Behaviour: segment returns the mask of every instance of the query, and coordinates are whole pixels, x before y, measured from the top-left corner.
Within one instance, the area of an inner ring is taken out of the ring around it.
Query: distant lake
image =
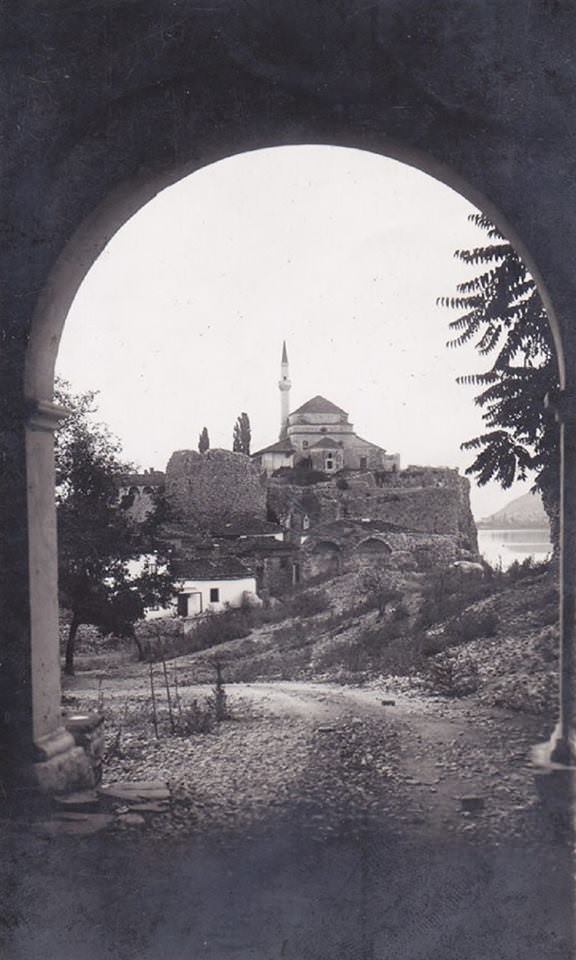
[[[478,529],[478,536],[479,551],[492,566],[500,564],[505,569],[516,560],[520,562],[531,556],[537,561],[541,561],[547,558],[552,551],[549,530],[536,528],[528,529]]]

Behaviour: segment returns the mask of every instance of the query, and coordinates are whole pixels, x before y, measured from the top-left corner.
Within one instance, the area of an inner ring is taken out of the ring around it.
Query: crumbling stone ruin
[[[240,516],[249,516],[266,519],[266,486],[260,470],[246,455],[221,449],[211,449],[202,454],[192,450],[175,451],[171,456],[166,469],[165,493],[175,519],[194,526],[199,530],[212,530]]]
[[[406,471],[386,475],[385,484],[371,472],[349,473],[311,486],[301,487],[280,477],[268,480],[268,512],[295,536],[304,537],[309,575],[316,575],[327,563],[334,569],[354,557],[359,561],[362,549],[358,552],[359,543],[368,537],[369,524],[375,525],[377,535],[398,563],[405,563],[408,556],[416,557],[419,567],[434,562],[448,562],[460,557],[475,558],[478,552],[476,528],[470,506],[469,481],[453,469],[409,467]],[[318,564],[313,558],[315,542]]]

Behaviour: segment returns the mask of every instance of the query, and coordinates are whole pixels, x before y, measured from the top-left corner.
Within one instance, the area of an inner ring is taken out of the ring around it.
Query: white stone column
[[[576,767],[576,394],[563,391],[557,401],[546,400],[546,404],[554,413],[560,424],[560,444],[561,454],[560,477],[560,643],[559,685],[559,716],[558,723],[549,743],[535,749],[534,759],[541,764],[558,764],[568,767]]]
[[[64,728],[61,715],[61,683],[59,637],[58,568],[55,493],[54,432],[61,420],[70,412],[48,401],[38,401],[26,425],[26,472],[27,490],[30,624],[29,677],[29,708],[31,712],[32,762],[23,769],[24,779],[43,792],[58,792],[92,784],[92,773],[89,762],[83,750],[75,745],[74,739]]]

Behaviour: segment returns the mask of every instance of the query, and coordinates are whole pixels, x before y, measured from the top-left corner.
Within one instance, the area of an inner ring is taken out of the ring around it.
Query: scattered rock
[[[485,801],[483,797],[470,795],[460,797],[460,801],[462,810],[468,812],[477,812],[484,809]]]
[[[117,817],[117,822],[127,827],[138,827],[145,824],[145,818],[138,813],[126,813]]]
[[[72,811],[78,811],[97,810],[100,803],[100,798],[96,791],[90,790],[56,796],[52,799],[56,807]]]
[[[153,801],[161,801],[170,799],[170,792],[165,782],[159,781],[144,781],[142,782],[121,782],[105,785],[98,788],[99,794],[105,798],[111,798],[121,800],[126,802]]]
[[[130,811],[141,813],[148,813],[157,814],[169,812],[170,808],[168,802],[164,802],[148,803],[145,802],[141,803],[135,803],[130,805]]]

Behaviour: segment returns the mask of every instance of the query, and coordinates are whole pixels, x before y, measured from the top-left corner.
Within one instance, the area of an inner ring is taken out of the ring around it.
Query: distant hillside
[[[486,528],[498,529],[510,527],[521,528],[547,528],[549,524],[548,518],[545,512],[540,495],[529,492],[511,501],[507,506],[478,522],[477,526],[481,529]]]

